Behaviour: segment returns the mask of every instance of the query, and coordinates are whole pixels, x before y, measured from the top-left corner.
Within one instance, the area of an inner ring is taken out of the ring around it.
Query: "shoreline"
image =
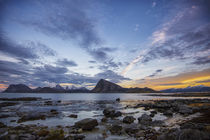
[[[173,139],[179,136],[181,137],[198,138],[198,135],[202,138],[210,138],[209,134],[210,130],[210,118],[208,117],[210,113],[210,99],[183,99],[163,100],[119,101],[112,100],[98,101],[71,101],[55,100],[32,97],[24,97],[20,98],[16,98],[4,99],[0,98],[1,102],[0,107],[1,112],[0,117],[0,139],[11,139],[12,137],[19,138],[23,137],[27,138],[49,140],[49,139],[66,140],[82,139],[86,140],[103,139],[107,140],[116,139],[128,139],[132,140],[137,139],[143,139],[162,140]]]

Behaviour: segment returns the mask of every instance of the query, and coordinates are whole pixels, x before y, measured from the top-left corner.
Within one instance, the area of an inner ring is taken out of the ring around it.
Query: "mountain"
[[[58,85],[55,86],[57,87],[39,87],[35,89],[32,89],[25,85],[24,84],[10,85],[9,86],[4,92],[9,93],[154,93],[159,92],[152,89],[146,87],[144,88],[124,88],[116,84],[103,79],[101,79],[97,84],[94,89],[91,90],[91,91],[85,88],[86,87],[75,88],[77,87],[73,88],[69,89],[69,88],[64,89],[62,86]]]
[[[55,89],[60,90],[64,90],[64,88],[58,84],[57,84],[55,88]]]
[[[103,79],[99,80],[99,81],[95,87],[95,88],[91,90],[91,92],[96,93],[106,93],[110,92],[108,93],[122,92],[124,89],[120,86],[114,83],[107,81]]]
[[[97,84],[94,89],[91,90],[91,92],[96,93],[152,93],[159,92],[152,89],[146,87],[144,88],[124,88],[116,84],[103,79],[101,79]]]
[[[90,91],[84,87],[77,88],[71,89],[65,89],[61,86],[59,85],[55,85],[57,86],[52,88],[50,87],[39,87],[35,89],[32,89],[27,86],[23,84],[19,84],[15,85],[11,84],[13,85],[9,85],[9,87],[4,91],[2,92],[7,93],[89,93]]]
[[[9,87],[3,92],[12,93],[17,93],[15,92],[22,93],[27,93],[32,92],[32,89],[27,86],[23,84],[16,84],[18,85],[11,84],[13,85],[9,85]]]
[[[179,92],[210,92],[210,87],[205,86],[201,85],[197,86],[193,86],[192,88],[191,86],[184,88],[174,88],[162,90],[162,92],[168,93]]]

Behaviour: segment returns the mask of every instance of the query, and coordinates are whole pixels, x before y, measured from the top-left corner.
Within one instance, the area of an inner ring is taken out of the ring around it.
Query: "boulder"
[[[121,116],[123,114],[119,111],[115,112],[115,110],[113,109],[106,108],[108,109],[104,109],[103,114],[107,117],[111,117],[112,118]]]
[[[114,109],[110,109],[106,108],[108,109],[104,109],[103,113],[106,117],[110,117],[114,116],[115,110]]]
[[[75,114],[70,114],[69,117],[72,118],[76,118],[79,117]]]
[[[114,113],[114,117],[117,117],[122,116],[122,113],[119,111],[118,111]]]
[[[116,101],[119,102],[120,102],[120,98],[117,98]]]
[[[88,119],[84,119],[80,121],[76,122],[74,126],[78,128],[82,128],[84,130],[91,130],[95,128],[98,124],[97,120],[96,119],[86,118]]]
[[[152,120],[150,116],[146,114],[143,114],[142,116],[138,118],[139,123],[143,124],[147,124],[151,122]]]
[[[132,116],[127,116],[123,118],[123,122],[126,123],[128,123],[129,124],[134,122],[135,118]]]
[[[119,134],[117,135],[121,134],[122,128],[122,126],[118,125],[114,124],[116,125],[112,125],[110,129],[110,132],[113,134]]]
[[[173,116],[173,112],[170,110],[168,110],[164,112],[163,115],[168,116]]]
[[[136,124],[132,124],[126,127],[124,128],[126,129],[124,129],[127,134],[131,135],[136,134],[139,130],[139,129]]]
[[[179,105],[179,111],[177,111],[181,114],[192,114],[193,112],[193,110],[189,107],[185,105],[181,105],[180,107]]]

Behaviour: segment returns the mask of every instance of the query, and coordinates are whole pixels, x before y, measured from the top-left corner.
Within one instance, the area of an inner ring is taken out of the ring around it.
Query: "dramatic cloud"
[[[151,77],[149,78],[154,77],[164,70],[161,69],[156,70],[153,74],[152,74],[147,77]]]
[[[74,67],[79,65],[75,64],[77,63],[71,60],[69,60],[65,58],[64,59],[60,59],[55,63],[62,66],[67,66]]]
[[[26,62],[27,61],[23,59],[37,59],[43,56],[55,56],[56,54],[56,52],[55,51],[51,49],[47,46],[39,42],[35,42],[29,41],[24,44],[18,44],[13,41],[9,39],[0,32],[0,52],[1,52],[8,55],[12,57],[14,57],[18,59],[24,61],[22,62]]]
[[[210,38],[210,24],[209,24],[190,32],[183,34],[176,38],[171,38],[166,41],[163,43],[159,44],[153,48],[151,48],[141,61],[144,63],[145,63],[158,58],[164,58],[173,59],[173,58],[180,59],[193,58],[197,55],[195,54],[203,53],[203,55],[208,55],[210,54],[210,50],[209,46],[210,40],[207,38]]]
[[[194,62],[191,64],[201,65],[206,64],[210,64],[210,56],[206,56],[202,57],[196,57]]]

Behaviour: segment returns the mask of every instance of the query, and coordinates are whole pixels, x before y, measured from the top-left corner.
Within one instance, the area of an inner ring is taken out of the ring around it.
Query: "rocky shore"
[[[54,101],[47,99],[26,97],[24,98],[15,98],[11,99],[4,98],[0,98],[0,139],[5,140],[84,140],[103,140],[121,139],[142,140],[146,139],[157,140],[205,140],[210,139],[210,99],[186,99],[164,100],[155,100],[131,102],[121,101],[119,99],[111,101],[93,101],[95,102],[73,101],[65,102],[61,100]]]

